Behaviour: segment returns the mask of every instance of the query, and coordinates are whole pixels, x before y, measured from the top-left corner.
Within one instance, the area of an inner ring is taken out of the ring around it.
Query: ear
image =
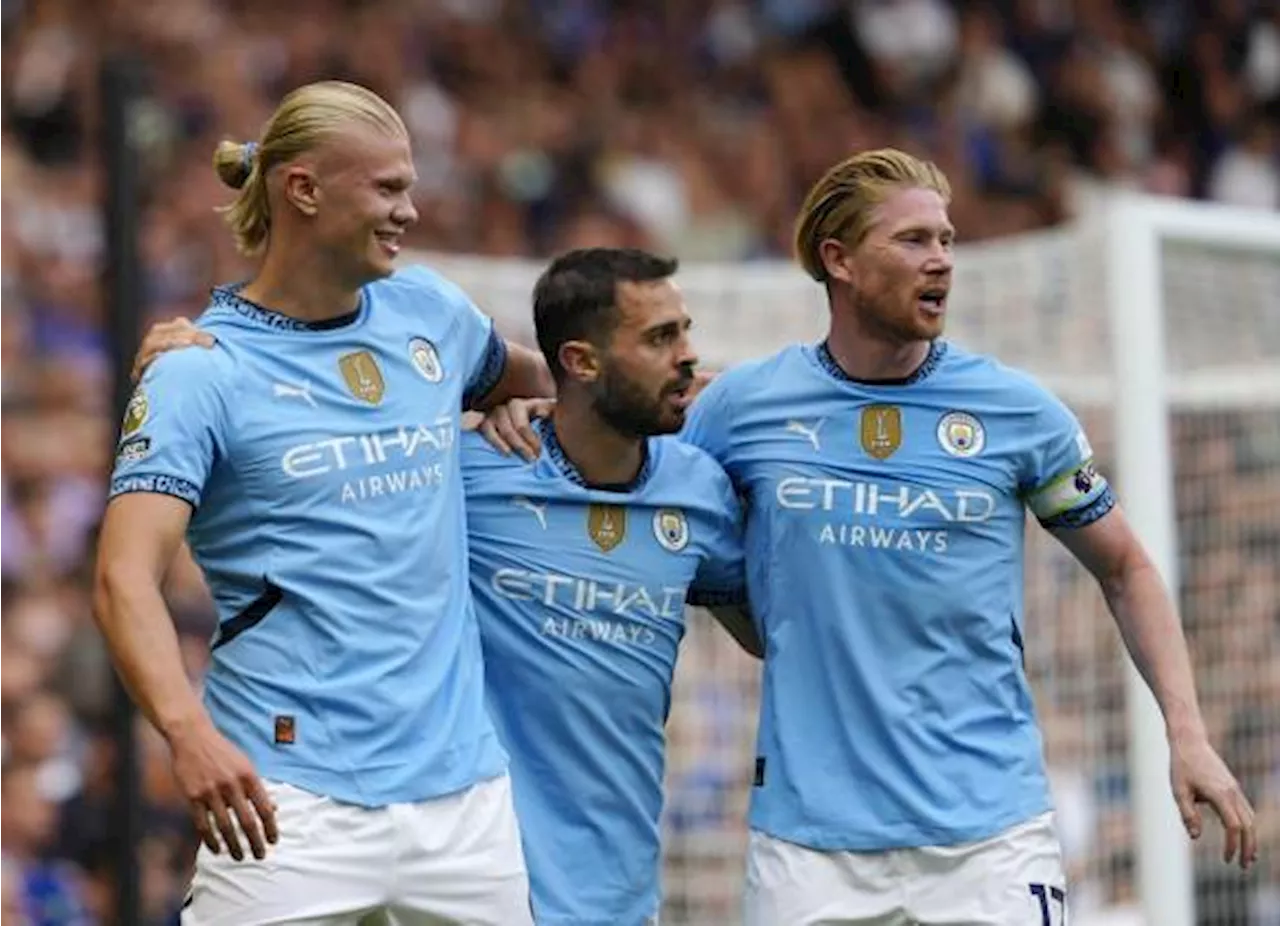
[[[843,242],[833,238],[829,238],[822,241],[819,246],[818,255],[829,280],[835,280],[848,284],[854,284],[855,269],[854,250]]]
[[[292,165],[287,168],[283,180],[285,200],[304,215],[314,216],[318,210],[320,194],[315,175],[309,168],[301,165]]]
[[[557,356],[568,377],[580,383],[593,383],[600,377],[600,363],[599,354],[595,346],[584,340],[565,341],[559,348]]]

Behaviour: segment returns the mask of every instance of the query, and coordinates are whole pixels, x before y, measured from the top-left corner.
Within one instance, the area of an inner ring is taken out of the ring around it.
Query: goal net
[[[1122,227],[1099,217],[1053,231],[958,247],[948,337],[1036,374],[1077,412],[1123,500],[1151,474],[1171,473],[1172,561],[1164,571],[1175,580],[1211,736],[1240,776],[1259,813],[1264,847],[1259,870],[1246,878],[1220,862],[1221,834],[1213,823],[1181,870],[1176,862],[1185,839],[1142,818],[1141,789],[1168,801],[1163,756],[1146,757],[1147,778],[1134,780],[1128,680],[1122,644],[1094,582],[1041,530],[1028,531],[1026,664],[1035,692],[1068,867],[1074,924],[1191,925],[1211,926],[1280,921],[1280,417],[1280,218],[1193,205],[1135,202],[1142,221]],[[759,679],[757,667],[703,617],[694,617],[680,661],[668,730],[670,748],[665,836],[665,926],[732,923],[739,911]],[[695,323],[695,340],[704,366],[715,369],[823,334],[827,314],[821,290],[789,263],[683,266],[677,276]],[[539,263],[432,254],[418,256],[463,287],[508,336],[532,344],[531,294]],[[1167,378],[1152,407],[1168,409],[1168,445],[1128,447],[1124,472],[1118,470],[1117,406],[1143,384],[1130,377],[1128,359],[1156,350]],[[1132,310],[1154,292],[1160,325],[1116,348],[1113,313]],[[1134,234],[1151,236],[1154,265],[1125,262]],[[1153,902],[1157,889],[1174,898]]]

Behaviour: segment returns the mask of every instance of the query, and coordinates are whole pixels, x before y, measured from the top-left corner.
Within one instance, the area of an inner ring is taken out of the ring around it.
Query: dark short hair
[[[567,252],[554,259],[537,281],[534,289],[533,308],[535,330],[538,344],[557,383],[562,382],[565,372],[558,358],[559,348],[570,340],[590,340],[598,344],[610,335],[617,320],[616,309],[618,284],[625,282],[654,282],[670,278],[678,269],[678,261],[633,248],[584,248]]]

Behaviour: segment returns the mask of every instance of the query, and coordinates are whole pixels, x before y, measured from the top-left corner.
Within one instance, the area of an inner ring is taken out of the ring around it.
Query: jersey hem
[[[767,836],[817,851],[875,852],[928,847],[948,847],[986,840],[1053,810],[1052,802],[1046,799],[1001,815],[990,820],[959,827],[926,827],[910,825],[884,828],[879,835],[863,831],[851,831],[822,826],[804,826],[798,827],[774,826],[752,814],[748,822],[750,828]]]
[[[255,761],[259,777],[287,784],[340,803],[368,808],[379,808],[400,803],[418,803],[447,797],[467,790],[483,782],[493,780],[508,774],[508,766],[495,737],[489,736],[476,743],[475,750],[483,754],[481,760],[464,773],[440,776],[421,786],[388,788],[370,787],[366,781],[353,785],[350,775],[330,769],[307,765],[264,762],[260,758]],[[433,779],[430,770],[424,770],[418,778]]]

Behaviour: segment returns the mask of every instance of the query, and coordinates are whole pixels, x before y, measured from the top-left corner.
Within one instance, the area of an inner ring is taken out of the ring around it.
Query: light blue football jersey
[[[412,268],[363,288],[358,311],[331,324],[309,325],[243,301],[234,288],[216,290],[198,325],[216,336],[217,347],[166,353],[148,370],[127,411],[111,492],[166,492],[194,506],[187,538],[209,584],[220,617],[205,685],[205,702],[218,729],[247,753],[260,775],[354,804],[376,806],[446,795],[503,772],[506,759],[484,707],[482,656],[469,588],[458,436],[462,406],[497,383],[506,360],[504,341],[461,291],[425,268]]]
[[[1076,419],[1063,404],[1027,376],[940,340],[915,375],[897,384],[862,384],[846,377],[824,346],[795,346],[717,377],[697,400],[683,436],[721,461],[745,500],[748,589],[767,649],[750,825],[775,837],[822,850],[870,850],[958,843],[987,837],[1050,808],[1041,743],[1023,664],[1023,577],[1025,508],[1051,526],[1080,526],[1102,517],[1116,503]]]
[[[475,433],[462,437],[472,582],[483,643],[490,708],[510,757],[513,794],[522,830],[536,921],[542,926],[640,926],[657,913],[660,891],[660,839],[665,725],[678,646],[685,629],[685,598],[707,603],[741,601],[744,587],[740,509],[727,476],[706,454],[671,437],[650,439],[644,469],[634,484],[612,491],[587,487],[544,422],[542,455],[532,464],[498,454]]]

